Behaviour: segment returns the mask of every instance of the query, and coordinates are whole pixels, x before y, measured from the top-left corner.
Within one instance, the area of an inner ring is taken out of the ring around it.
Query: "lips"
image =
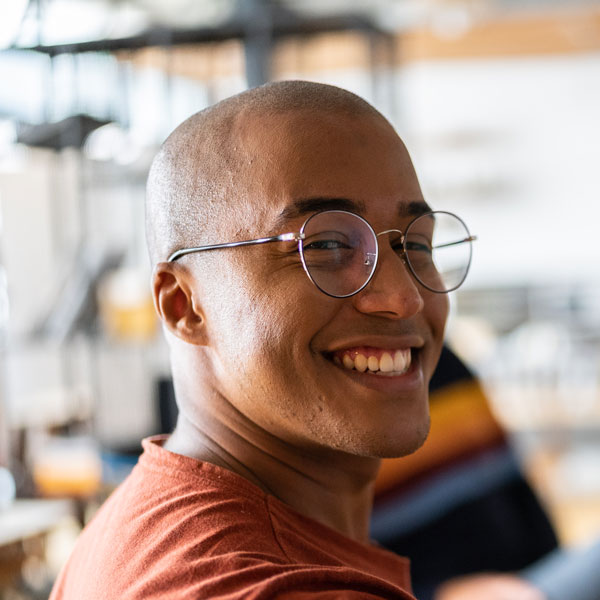
[[[334,363],[348,370],[352,370],[364,373],[392,376],[399,376],[405,374],[410,368],[412,360],[412,351],[410,347],[392,349],[369,346],[359,346],[336,351],[332,354]]]

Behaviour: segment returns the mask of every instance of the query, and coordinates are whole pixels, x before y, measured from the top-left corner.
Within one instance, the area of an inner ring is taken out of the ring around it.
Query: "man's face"
[[[201,271],[198,275],[210,341],[206,351],[215,387],[244,417],[280,439],[316,453],[327,448],[364,456],[394,456],[412,452],[423,442],[429,429],[428,383],[440,353],[448,307],[446,295],[429,292],[414,280],[391,245],[393,235],[379,236],[380,256],[376,273],[366,289],[346,299],[330,298],[317,289],[305,274],[294,242],[272,243],[203,254]],[[409,157],[399,138],[383,120],[370,116],[352,116],[296,112],[279,116],[257,117],[239,121],[237,150],[243,159],[240,190],[229,220],[220,227],[217,242],[227,242],[299,231],[306,218],[321,208],[350,208],[366,219],[376,231],[406,228],[423,197]],[[397,361],[391,374],[370,371],[387,360],[384,353]],[[361,373],[363,357],[372,364]],[[410,366],[404,374],[406,364],[400,364],[410,356]]]

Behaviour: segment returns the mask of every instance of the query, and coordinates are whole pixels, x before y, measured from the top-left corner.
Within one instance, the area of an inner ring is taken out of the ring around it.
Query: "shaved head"
[[[428,429],[427,384],[440,351],[447,310],[446,296],[421,289],[398,254],[398,235],[382,236],[381,260],[369,285],[350,297],[334,298],[322,292],[305,269],[299,243],[290,239],[222,250],[189,253],[170,263],[167,258],[176,250],[246,241],[259,241],[299,231],[308,218],[321,211],[350,211],[365,219],[375,231],[403,231],[414,216],[427,209],[408,151],[390,123],[364,100],[338,87],[299,81],[273,83],[244,92],[190,117],[165,141],[152,166],[148,182],[147,207],[148,242],[154,269],[153,298],[169,342],[173,377],[181,422],[181,440],[195,447],[207,428],[217,437],[233,431],[235,439],[251,437],[250,447],[268,448],[272,457],[292,447],[364,457],[407,454],[423,442]],[[337,354],[374,346],[382,353],[418,346],[418,360],[411,375],[386,377],[348,373]],[[246,458],[249,445],[227,451],[235,458]],[[308,252],[323,248],[313,240]],[[183,453],[203,451],[180,448]]]
[[[179,125],[163,144],[151,167],[147,185],[146,216],[147,241],[152,264],[165,260],[175,249],[185,246],[220,242],[218,231],[225,217],[238,214],[239,209],[254,200],[247,195],[254,169],[265,168],[241,151],[239,144],[240,135],[249,120],[258,116],[269,117],[292,111],[344,114],[350,117],[369,115],[381,120],[386,119],[363,99],[345,90],[333,86],[303,81],[285,81],[272,83],[243,92],[195,114]]]

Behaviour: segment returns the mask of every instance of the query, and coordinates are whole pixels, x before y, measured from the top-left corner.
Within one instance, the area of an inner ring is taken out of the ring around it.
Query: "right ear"
[[[161,321],[174,336],[188,343],[196,345],[207,345],[205,319],[193,287],[194,281],[190,271],[174,262],[161,262],[154,267],[152,287],[155,308]]]

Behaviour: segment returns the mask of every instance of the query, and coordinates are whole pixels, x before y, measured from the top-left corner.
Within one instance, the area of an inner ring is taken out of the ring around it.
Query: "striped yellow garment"
[[[393,488],[401,487],[463,459],[468,458],[505,442],[505,435],[500,425],[492,413],[485,395],[481,387],[475,380],[467,379],[443,387],[432,393],[430,399],[431,429],[425,444],[416,452],[406,457],[383,460],[375,488],[376,494],[381,494]]]

